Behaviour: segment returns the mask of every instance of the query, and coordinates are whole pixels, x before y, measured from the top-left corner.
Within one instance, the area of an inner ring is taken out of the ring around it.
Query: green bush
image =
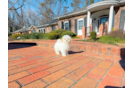
[[[14,39],[18,39],[16,38],[22,35],[23,34],[18,34],[14,35],[11,35],[10,38]]]
[[[43,39],[48,39],[48,35],[51,33],[46,33],[43,35]]]
[[[91,33],[90,31],[90,39],[91,39],[95,40],[96,38],[96,32],[92,31]]]
[[[43,39],[43,35],[45,34],[42,33],[33,33],[29,34],[25,34],[21,36],[21,39]]]
[[[23,34],[22,36],[21,34],[21,39],[28,39],[28,35],[30,34]]]
[[[62,33],[61,36],[61,37],[65,35],[70,35],[72,37],[76,37],[76,33],[74,33],[70,31],[66,31]]]
[[[59,34],[57,33],[49,33],[48,35],[47,33],[48,39],[58,39]]]
[[[63,37],[60,35],[64,32],[66,32],[66,30],[62,29],[57,29],[59,30],[54,30],[49,33],[58,33],[59,37]]]

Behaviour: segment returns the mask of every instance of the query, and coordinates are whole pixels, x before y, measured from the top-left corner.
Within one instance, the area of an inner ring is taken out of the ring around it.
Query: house
[[[45,33],[48,33],[52,31],[53,30],[58,30],[59,29],[58,20],[59,19],[54,19],[51,21],[47,22],[43,25],[40,25],[41,28],[42,26],[45,27]]]
[[[47,22],[43,25],[36,26],[32,25],[31,26],[26,28],[24,27],[20,29],[13,32],[12,31],[12,35],[16,34],[20,34],[29,33],[27,34],[39,32],[45,33],[48,33],[52,30],[56,30],[57,29],[58,31],[59,28],[57,22],[59,20],[55,19],[54,20]]]
[[[12,31],[12,35],[17,34],[22,34],[27,33],[27,34],[40,32],[43,33],[45,33],[45,26],[43,25],[37,26],[31,25],[31,26],[26,28],[24,27],[20,29],[13,32]]]
[[[53,30],[63,29],[72,31],[73,32],[77,34],[77,36],[82,36],[82,27],[85,26],[86,28],[86,33],[88,36],[91,31],[95,31],[97,34],[97,36],[103,36],[101,35],[105,32],[108,33],[109,33],[113,30],[111,29],[118,30],[124,30],[125,32],[125,0],[105,0],[97,2],[85,7],[78,10],[73,11],[67,14],[60,16],[57,17],[53,20],[44,24],[45,25],[36,26],[32,26],[28,28],[25,28],[15,31],[15,33],[22,32],[22,30],[27,30],[28,33],[34,32],[36,29],[36,32],[40,32],[41,29],[43,32],[44,33],[48,33]],[[101,26],[99,25],[103,25],[103,27]],[[101,27],[103,28],[100,28]],[[104,30],[101,30],[102,29]]]
[[[77,33],[78,36],[81,36],[82,34],[82,28],[85,24],[85,26],[87,30],[87,34],[89,34],[90,31],[95,31],[97,34],[98,35],[100,34],[99,30],[100,26],[100,24],[106,25],[104,24],[107,23],[107,33],[111,32],[113,27],[115,31],[116,30],[125,30],[125,0],[102,0],[104,1],[97,2],[85,7],[78,10],[74,11],[62,16],[57,17],[54,19],[58,19],[58,24],[60,27],[61,28],[66,29],[64,30],[69,30],[75,33]]]

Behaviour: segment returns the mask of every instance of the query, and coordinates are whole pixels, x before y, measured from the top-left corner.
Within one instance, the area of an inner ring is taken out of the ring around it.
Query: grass
[[[116,43],[120,43],[125,44],[125,39],[116,38],[111,36],[102,36],[96,39],[97,40],[89,39],[84,39],[79,41],[93,42],[105,43],[106,44],[119,45]]]

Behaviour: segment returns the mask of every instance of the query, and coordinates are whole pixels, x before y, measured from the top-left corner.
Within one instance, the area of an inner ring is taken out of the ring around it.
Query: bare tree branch
[[[17,0],[16,0],[14,4],[9,8],[7,9],[9,10],[19,1]]]
[[[17,2],[19,0],[17,0],[15,4],[13,5],[11,6],[13,7],[8,8],[8,10],[18,10],[18,9],[23,7],[25,5],[29,4],[32,0],[29,1],[28,3],[24,4],[24,3],[20,6],[16,8],[11,8],[14,7],[14,6]]]

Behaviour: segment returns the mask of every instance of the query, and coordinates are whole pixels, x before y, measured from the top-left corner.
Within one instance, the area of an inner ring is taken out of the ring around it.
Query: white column
[[[113,4],[110,8],[109,15],[109,24],[107,25],[109,25],[108,29],[108,33],[111,32],[113,23],[113,19],[114,15],[113,17],[114,11],[114,7]]]
[[[89,10],[87,13],[87,27],[91,26],[90,25],[90,16],[91,14]]]
[[[87,13],[87,28],[88,26],[87,30],[87,34],[89,34],[90,26],[89,28],[90,24],[90,18],[91,14],[89,10]]]

